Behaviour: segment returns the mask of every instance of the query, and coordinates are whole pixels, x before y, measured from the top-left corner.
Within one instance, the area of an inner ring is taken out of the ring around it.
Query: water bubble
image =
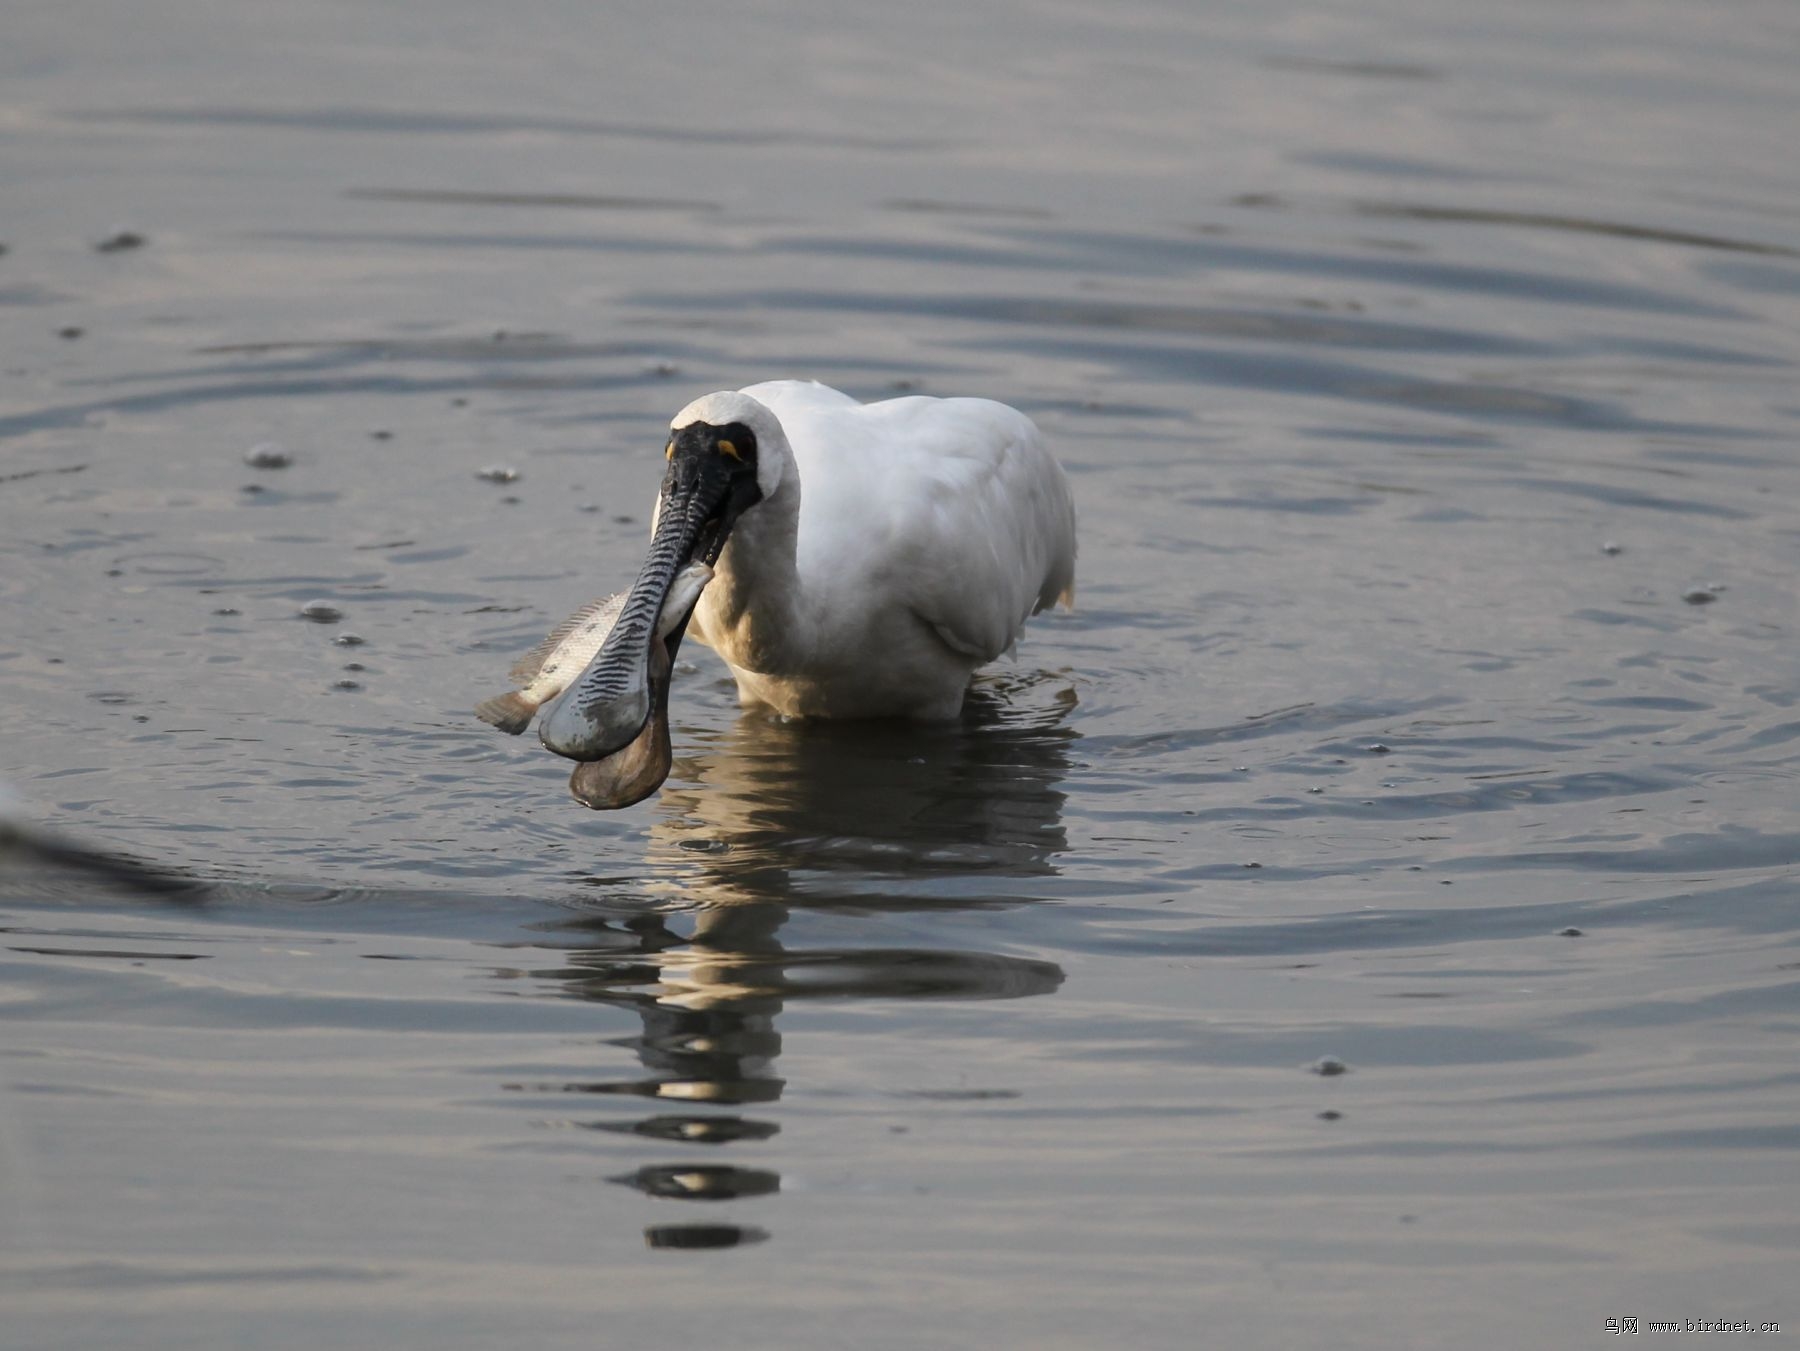
[[[1324,1056],[1313,1063],[1309,1068],[1311,1072],[1323,1076],[1330,1077],[1342,1075],[1348,1072],[1347,1064],[1335,1056]]]
[[[303,605],[299,612],[300,617],[310,622],[322,624],[337,623],[343,616],[341,610],[327,601],[316,600]]]
[[[504,465],[492,465],[476,471],[476,477],[483,480],[496,483],[510,483],[520,479],[521,473],[516,467]]]
[[[243,460],[246,465],[258,469],[285,469],[293,463],[293,456],[286,448],[276,442],[269,441],[256,444],[244,454]]]

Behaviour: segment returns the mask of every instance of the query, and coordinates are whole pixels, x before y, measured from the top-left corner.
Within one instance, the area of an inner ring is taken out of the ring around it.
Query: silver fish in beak
[[[484,700],[473,709],[477,717],[511,735],[521,734],[541,706],[555,699],[589,664],[615,626],[627,598],[624,592],[582,606],[512,667],[508,676],[519,688]],[[685,620],[700,592],[712,577],[711,568],[695,562],[678,574],[657,626],[657,636],[664,639]]]
[[[760,501],[755,434],[740,422],[721,426],[695,421],[675,431],[666,450],[668,466],[658,499],[657,517],[646,559],[614,625],[593,661],[540,723],[540,739],[550,751],[577,761],[599,761],[634,746],[656,716],[666,719],[667,679],[656,674],[659,663],[673,664],[693,601],[689,601],[665,639],[658,634],[677,579],[691,563],[715,564],[739,515]],[[660,644],[665,650],[658,656],[651,650]]]

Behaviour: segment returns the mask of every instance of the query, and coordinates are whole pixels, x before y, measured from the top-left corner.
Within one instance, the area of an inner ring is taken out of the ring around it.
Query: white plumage
[[[1009,406],[984,399],[905,397],[867,404],[816,382],[775,381],[696,400],[670,422],[675,431],[694,423],[747,425],[756,433],[762,500],[740,517],[694,612],[689,632],[721,654],[736,678],[741,698],[789,715],[834,718],[889,716],[941,719],[956,716],[972,671],[1010,650],[1030,616],[1058,601],[1072,602],[1075,553],[1075,511],[1065,475],[1028,417]]]

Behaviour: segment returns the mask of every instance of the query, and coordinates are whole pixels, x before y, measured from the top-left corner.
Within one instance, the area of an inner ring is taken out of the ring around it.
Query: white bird
[[[697,398],[673,418],[647,558],[605,644],[539,727],[546,747],[577,761],[601,761],[666,723],[667,669],[687,628],[727,661],[743,701],[796,717],[949,719],[958,715],[972,672],[1010,650],[1029,617],[1057,602],[1072,603],[1076,516],[1066,477],[1031,420],[1010,406],[983,399],[903,397],[865,405],[819,383],[777,380]],[[697,559],[715,570],[684,623],[670,624],[663,606],[677,572]],[[667,652],[649,658],[660,621]]]

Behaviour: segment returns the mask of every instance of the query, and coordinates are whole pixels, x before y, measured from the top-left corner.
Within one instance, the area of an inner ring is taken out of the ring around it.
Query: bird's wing
[[[1072,595],[1076,544],[1073,500],[1064,474],[1031,421],[1015,409],[989,400],[910,397],[861,406],[809,394],[783,400],[777,411],[789,433],[802,480],[802,571],[810,577],[850,577],[867,594],[888,596],[907,606],[951,648],[983,662],[1009,650],[1029,616]]]

